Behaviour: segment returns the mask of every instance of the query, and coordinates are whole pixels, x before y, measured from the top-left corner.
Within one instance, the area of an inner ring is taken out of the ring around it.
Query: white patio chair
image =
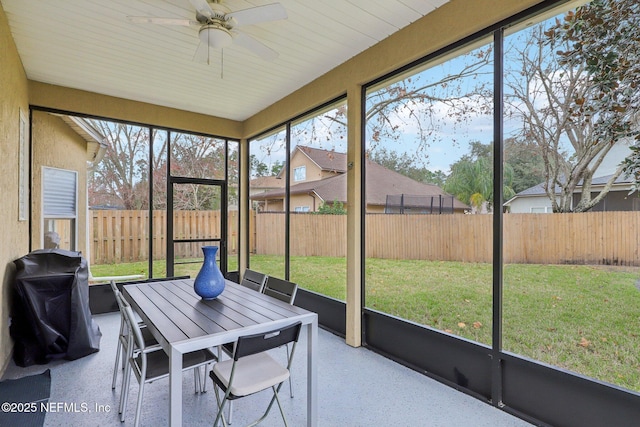
[[[281,415],[286,426],[288,425],[284,412],[279,400],[278,393],[282,385],[290,376],[290,369],[296,344],[300,335],[301,322],[268,332],[239,337],[235,344],[233,358],[215,364],[209,375],[213,379],[218,412],[213,425],[217,426],[220,419],[227,426],[223,411],[226,402],[251,395],[270,388],[273,392],[273,396],[265,412],[260,418],[248,425],[253,427],[264,420],[272,408],[274,401],[277,402]],[[293,343],[291,354],[285,368],[267,353],[268,350],[282,346],[289,343]],[[220,398],[219,389],[225,394]]]
[[[138,427],[145,384],[167,377],[169,373],[169,358],[165,352],[147,348],[132,309],[130,305],[122,298],[127,325],[130,329],[127,359],[131,369],[126,369],[124,377],[121,398],[121,421],[125,420],[125,410],[127,405],[130,376],[132,370],[139,383],[139,387],[134,426]],[[183,355],[183,370],[194,369],[195,393],[202,392],[204,388],[200,368],[217,360],[216,356],[210,350],[200,350]]]

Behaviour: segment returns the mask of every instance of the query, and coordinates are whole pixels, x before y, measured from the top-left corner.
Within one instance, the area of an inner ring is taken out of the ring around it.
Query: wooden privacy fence
[[[588,212],[571,214],[505,214],[504,241],[504,258],[507,263],[614,265],[640,266],[639,252],[640,232],[640,212]]]
[[[504,214],[503,255],[505,263],[617,265],[639,266],[640,212],[590,212],[569,214]],[[493,258],[493,217],[489,215],[400,215],[368,214],[365,221],[366,251],[367,257],[394,259],[415,259],[472,262],[491,262]],[[291,234],[290,252],[291,256],[346,256],[346,216],[298,214],[291,216]],[[257,215],[255,223],[255,254],[284,255],[284,215],[275,213],[263,213]]]
[[[90,264],[106,264],[149,260],[149,210],[90,210]],[[208,239],[220,237],[220,211],[176,211],[174,215],[174,239]],[[166,259],[167,230],[166,223],[166,210],[155,210],[152,216],[153,234],[152,239],[154,259]],[[175,256],[179,258],[202,257],[201,246],[208,243],[179,243],[174,246]],[[237,252],[238,221],[237,212],[228,212],[228,245],[229,253]]]
[[[571,214],[504,214],[504,241],[503,254],[505,263],[640,265],[638,246],[640,235],[640,212],[590,212]],[[493,255],[493,217],[489,215],[400,215],[368,214],[366,218],[366,253],[368,257],[395,259],[415,259],[472,262],[491,262]],[[148,260],[148,211],[92,211],[90,236],[92,236],[91,263],[97,264]],[[346,215],[293,214],[290,218],[290,255],[295,256],[312,256],[345,257],[347,245]],[[285,215],[281,213],[252,213],[250,220],[250,251],[262,255],[285,255]],[[174,215],[174,235],[180,239],[219,237],[219,211],[180,211]],[[166,211],[153,211],[153,250],[155,259],[163,259],[166,255]],[[229,212],[229,249],[232,254],[237,252],[237,212]],[[176,245],[176,257],[201,257],[200,243]]]

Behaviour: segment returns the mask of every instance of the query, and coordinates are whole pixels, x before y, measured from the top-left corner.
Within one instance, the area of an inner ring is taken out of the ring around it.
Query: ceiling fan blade
[[[128,16],[127,19],[129,22],[137,24],[149,24],[172,25],[186,26],[197,25],[201,25],[196,21],[194,20],[175,18],[145,17],[146,16]]]
[[[190,2],[199,14],[203,15],[208,18],[211,18],[214,14],[214,12],[208,3],[207,0],[189,0]]]
[[[233,43],[243,47],[247,49],[261,58],[265,60],[270,61],[274,60],[280,55],[276,51],[270,48],[261,42],[250,36],[244,33],[238,32],[231,32],[234,38]]]
[[[226,14],[227,17],[233,17],[237,22],[236,27],[258,24],[264,22],[280,20],[287,18],[287,13],[283,6],[279,3],[273,3],[262,6],[259,6],[232,12]]]

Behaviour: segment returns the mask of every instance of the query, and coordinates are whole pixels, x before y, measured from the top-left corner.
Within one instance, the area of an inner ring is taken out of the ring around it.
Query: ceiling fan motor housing
[[[199,37],[202,42],[207,44],[211,48],[222,48],[227,46],[232,43],[232,36],[230,32],[224,27],[218,24],[214,23],[201,26],[199,33]]]

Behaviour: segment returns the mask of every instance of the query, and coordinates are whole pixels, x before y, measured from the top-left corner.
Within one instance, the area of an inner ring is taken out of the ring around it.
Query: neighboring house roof
[[[418,182],[399,173],[386,168],[370,160],[366,160],[367,188],[367,205],[385,205],[387,195],[398,195],[402,194],[428,196],[450,196],[436,185]],[[347,203],[347,197],[346,172],[339,175],[319,180],[300,183],[291,186],[290,191],[292,195],[314,193],[322,200],[329,202],[337,201]],[[283,198],[285,194],[285,188],[265,192],[251,197],[255,200],[262,200]],[[454,209],[470,209],[467,205],[454,198]],[[346,155],[342,154],[344,158],[346,167]],[[323,150],[313,149],[313,151],[325,151]],[[330,152],[336,154],[341,153]]]
[[[631,153],[630,146],[633,141],[629,138],[625,138],[615,143],[594,172],[594,174],[599,176],[592,178],[592,186],[604,186],[613,175],[620,165]],[[508,206],[512,201],[522,198],[547,196],[543,186],[544,182],[532,187],[526,189],[518,193],[509,200],[504,203],[504,206]],[[614,185],[610,190],[617,191],[629,190],[629,186],[632,182],[632,178],[627,178],[622,174],[615,180]],[[582,186],[582,179],[576,187],[575,192],[577,193],[581,192]],[[560,194],[561,190],[557,185],[555,189],[555,194]],[[565,176],[559,176],[560,181],[564,181]]]
[[[304,182],[297,184],[291,186],[290,191],[292,195],[299,194],[306,194],[312,192],[314,192],[320,196],[319,191],[326,195],[330,195],[335,198],[330,198],[329,200],[345,201],[346,197],[346,175],[344,174],[339,175],[324,179]],[[285,188],[279,188],[250,196],[255,200],[260,200],[284,198],[285,194]],[[344,187],[344,196],[340,194],[340,186]],[[320,197],[324,200],[328,200],[323,197]]]
[[[262,189],[269,189],[280,188],[285,186],[284,180],[276,176],[264,176],[262,177],[258,177],[250,180],[250,188],[255,190]]]
[[[303,154],[307,157],[323,171],[327,171],[341,173],[347,173],[347,157],[345,153],[337,152],[333,150],[328,150],[305,146],[297,145],[295,150]],[[277,175],[279,179],[284,172],[284,167]],[[295,154],[295,151],[291,156],[292,158]]]
[[[609,175],[591,179],[592,180],[592,185],[605,185],[613,175],[613,174]],[[623,184],[630,184],[632,181],[631,177],[627,177],[623,174],[619,175],[614,182],[614,185]]]
[[[526,189],[518,193],[513,197],[504,203],[505,206],[509,205],[513,200],[520,198],[529,197],[546,196],[546,193],[544,189],[544,183],[541,183]],[[614,186],[612,186],[611,191],[615,191],[628,190],[632,179],[621,174],[614,182]],[[610,174],[592,179],[592,186],[604,186],[614,174]],[[581,191],[582,185],[582,179],[576,187],[575,192]],[[555,193],[560,194],[560,187],[556,185]]]
[[[397,195],[401,194],[429,196],[451,196],[434,184],[427,184],[416,181],[399,173],[384,167],[372,161],[367,159],[366,164],[367,198],[367,204],[376,205],[386,205],[386,195]],[[454,209],[469,209],[469,206],[454,198]]]
[[[333,150],[326,150],[304,146],[297,146],[298,150],[305,154],[324,171],[331,171],[341,173],[347,173],[347,155],[344,153],[340,153]]]

